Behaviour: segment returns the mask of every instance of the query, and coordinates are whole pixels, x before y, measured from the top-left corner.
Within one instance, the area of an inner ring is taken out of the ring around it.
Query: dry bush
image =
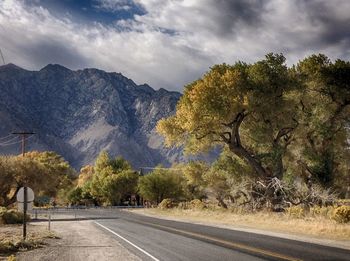
[[[201,200],[197,199],[193,199],[195,200],[190,201],[190,207],[193,209],[204,209],[206,207],[205,202],[204,204]]]
[[[19,224],[23,222],[23,213],[18,211],[14,209],[11,209],[9,210],[3,207],[1,207],[0,210],[0,224]],[[30,219],[30,217],[28,214],[27,216],[27,221],[31,220]]]
[[[350,206],[342,206],[335,208],[335,209],[333,213],[332,219],[336,220],[339,223],[346,223],[350,222]]]
[[[305,216],[305,211],[303,207],[299,206],[291,206],[293,207],[286,208],[286,213],[289,217],[296,218],[301,219],[299,218],[304,218]]]
[[[168,198],[164,199],[158,204],[158,208],[163,209],[169,209],[174,207],[176,206],[175,202],[171,199]]]

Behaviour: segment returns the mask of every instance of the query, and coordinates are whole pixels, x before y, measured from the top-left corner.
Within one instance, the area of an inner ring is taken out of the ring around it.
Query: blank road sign
[[[24,203],[22,203],[18,202],[17,205],[17,207],[19,212],[23,212],[24,210]],[[27,203],[27,211],[33,210],[33,203],[31,202],[29,203]]]
[[[25,202],[24,201],[24,187],[21,187],[17,193],[17,201],[21,203]],[[27,188],[27,202],[32,202],[34,199],[34,193],[32,189],[28,187]]]

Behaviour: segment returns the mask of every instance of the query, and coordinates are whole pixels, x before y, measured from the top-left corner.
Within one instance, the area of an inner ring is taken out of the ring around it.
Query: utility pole
[[[24,193],[23,212],[23,239],[26,240],[26,236],[27,232],[26,225],[27,205],[27,191],[28,189],[26,184],[24,184]],[[11,133],[14,135],[18,135],[22,136],[22,155],[24,158],[25,154],[26,138],[27,135],[31,135],[36,134],[33,132],[15,132]]]
[[[2,52],[0,48],[0,55],[2,59],[4,66],[5,64],[5,60]]]
[[[11,134],[18,135],[22,136],[22,155],[24,158],[25,154],[26,138],[27,135],[32,135],[36,133],[33,132],[14,132]]]

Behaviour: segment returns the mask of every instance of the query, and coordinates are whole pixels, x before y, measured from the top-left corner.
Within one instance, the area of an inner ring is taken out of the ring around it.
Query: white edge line
[[[94,223],[100,226],[106,230],[117,236],[134,247],[143,253],[151,258],[156,261],[161,261],[155,257],[136,245],[125,238],[112,230],[101,224],[95,221],[94,222]]]

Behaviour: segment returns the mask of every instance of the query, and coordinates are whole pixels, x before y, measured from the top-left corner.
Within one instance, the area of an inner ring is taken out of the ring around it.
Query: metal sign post
[[[34,193],[32,189],[28,187],[24,186],[26,187],[21,187],[17,193],[17,195],[18,207],[19,211],[23,211],[23,238],[25,241],[27,234],[27,230],[26,223],[27,211],[28,209],[32,209],[32,203],[34,199]]]

